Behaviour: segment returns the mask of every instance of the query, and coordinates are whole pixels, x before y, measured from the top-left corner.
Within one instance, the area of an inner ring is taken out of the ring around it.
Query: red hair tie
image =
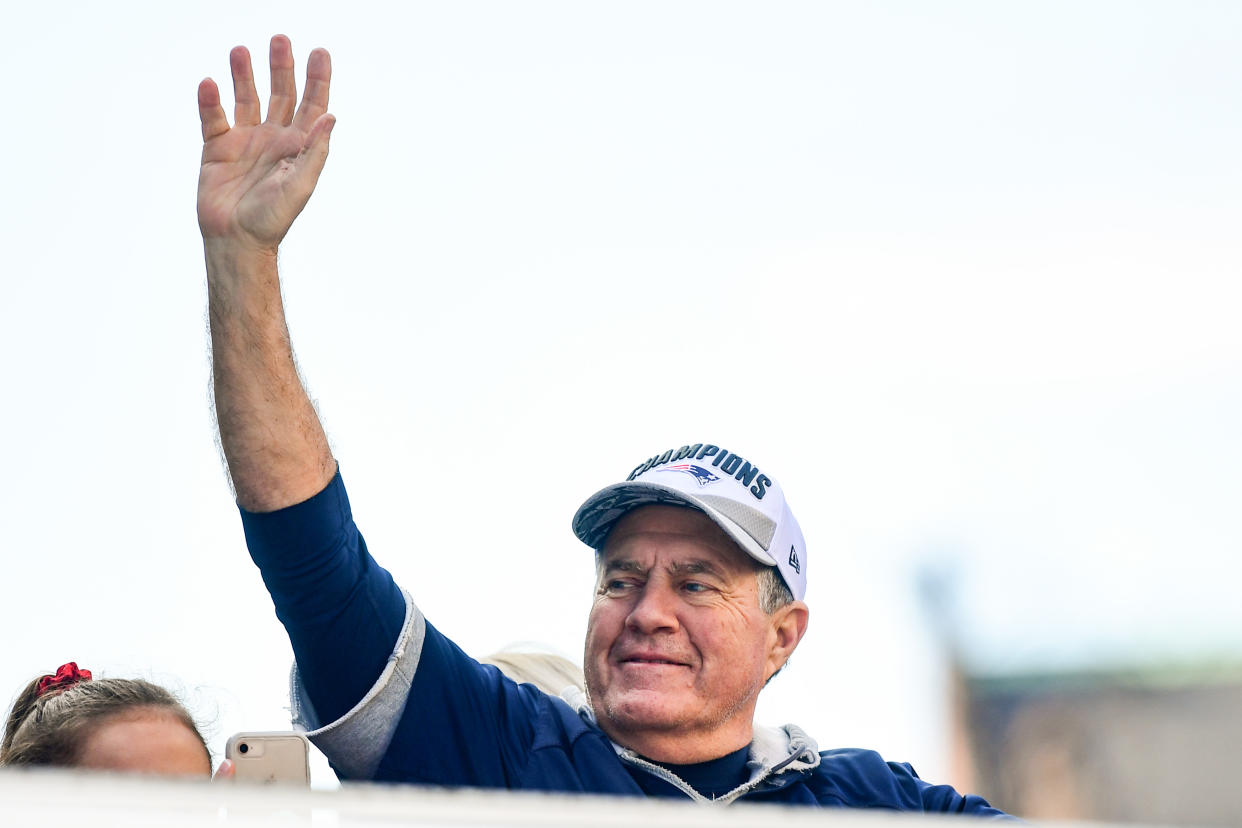
[[[44,676],[40,679],[36,693],[36,698],[54,690],[66,689],[80,682],[92,680],[92,673],[88,670],[79,670],[75,662],[69,662],[60,666],[54,674]]]

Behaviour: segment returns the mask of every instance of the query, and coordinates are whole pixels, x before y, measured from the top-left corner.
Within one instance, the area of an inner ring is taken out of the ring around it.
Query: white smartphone
[[[225,755],[234,765],[234,780],[266,784],[293,784],[308,786],[310,782],[309,761],[309,744],[303,733],[292,731],[273,732],[242,732],[234,734],[227,740]]]

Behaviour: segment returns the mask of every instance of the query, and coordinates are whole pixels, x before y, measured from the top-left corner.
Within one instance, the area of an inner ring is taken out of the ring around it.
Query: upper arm
[[[276,613],[289,635],[302,682],[318,716],[324,721],[336,720],[359,702],[380,676],[396,644],[406,618],[406,601],[389,573],[373,560],[354,522],[342,479],[338,472],[322,491],[303,502],[269,514],[241,511],[248,547],[272,598]]]

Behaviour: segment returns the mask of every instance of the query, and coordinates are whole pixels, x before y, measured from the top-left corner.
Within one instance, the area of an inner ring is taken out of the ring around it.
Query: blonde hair
[[[519,683],[528,683],[551,695],[558,695],[567,688],[574,687],[585,693],[585,682],[582,669],[570,660],[561,656],[545,652],[501,651],[480,660],[497,667],[508,677]]]

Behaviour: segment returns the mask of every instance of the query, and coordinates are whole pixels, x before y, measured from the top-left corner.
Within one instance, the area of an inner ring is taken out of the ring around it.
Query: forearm
[[[252,512],[271,511],[304,501],[322,490],[334,476],[336,466],[319,420],[298,376],[283,311],[275,251],[257,250],[225,239],[209,239],[205,241],[216,414],[221,442],[239,505]]]

